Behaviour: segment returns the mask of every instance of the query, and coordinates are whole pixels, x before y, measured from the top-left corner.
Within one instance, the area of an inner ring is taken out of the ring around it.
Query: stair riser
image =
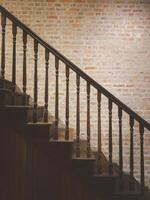
[[[77,160],[76,162],[76,160],[72,160],[72,168],[74,168],[75,173],[83,177],[89,177],[93,175],[94,169],[94,165],[93,161],[86,161],[88,160],[81,161]]]
[[[12,88],[13,90],[13,85],[11,81],[0,79],[0,88],[8,90],[12,92],[13,91]],[[15,86],[15,90],[17,93],[21,93],[21,91],[17,85]]]
[[[0,88],[7,89],[11,89],[12,87],[12,83],[6,80],[0,79]]]
[[[71,144],[51,144],[50,142],[48,149],[48,151],[47,151],[49,155],[49,156],[54,162],[58,160],[59,158],[59,162],[63,162],[62,163],[65,161],[66,162],[70,162],[71,158]]]
[[[123,196],[119,196],[114,199],[117,200],[145,200],[147,199],[143,199],[139,197],[134,196],[136,197],[132,196],[133,197],[129,196],[126,195],[126,196],[121,195]]]
[[[1,90],[0,93],[0,106],[9,105],[24,105],[24,98],[22,94],[16,93],[14,97],[14,102],[13,99],[12,93],[9,92],[4,90]],[[29,105],[29,97],[27,94],[26,99],[26,105]]]
[[[13,123],[23,125],[29,122],[32,122],[33,120],[33,108],[17,107],[13,107],[14,106],[10,107],[7,107],[6,109],[8,114],[11,118],[13,122]],[[40,108],[38,108],[38,112],[37,119],[39,121],[43,118],[43,114],[44,108],[42,107]]]
[[[116,194],[117,188],[117,179],[109,177],[105,178],[107,177],[100,177],[92,180],[92,184],[96,192],[97,196],[103,196],[112,195],[112,196]]]
[[[38,143],[42,145],[46,143],[48,146],[49,142],[49,131],[50,127],[48,126],[29,126],[27,125],[25,129],[26,135],[30,140],[36,143]]]

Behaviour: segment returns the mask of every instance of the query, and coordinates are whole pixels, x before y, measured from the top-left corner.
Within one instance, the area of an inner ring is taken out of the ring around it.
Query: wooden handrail
[[[142,125],[149,130],[150,130],[150,124],[130,108],[117,98],[102,86],[89,76],[73,63],[64,56],[53,47],[52,46],[48,44],[29,28],[14,16],[7,10],[3,7],[0,4],[0,12],[3,14],[19,27],[29,35],[40,44],[64,63],[81,77],[91,84],[91,85],[99,91],[114,103],[116,104],[123,110],[131,116]]]

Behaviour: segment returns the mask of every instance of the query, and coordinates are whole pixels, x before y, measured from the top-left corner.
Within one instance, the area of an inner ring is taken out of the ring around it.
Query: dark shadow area
[[[118,193],[119,199],[127,199],[127,200],[131,199],[146,200],[150,200],[150,190],[149,188],[145,186],[144,191],[145,189],[144,195],[141,195],[141,186],[140,182],[139,182],[134,178],[132,181],[132,185],[134,185],[134,189],[131,191],[129,186],[131,181],[130,175],[124,172],[123,171],[122,180],[119,179],[119,165],[115,163],[113,163],[113,175],[118,177],[117,184],[116,193]],[[108,169],[109,163],[107,159],[103,153],[101,155],[101,169],[100,169],[102,174],[108,174]],[[98,155],[99,154],[95,153],[96,159],[96,165],[95,172],[98,173],[99,164],[98,163]],[[122,190],[120,190],[120,183],[122,186]]]

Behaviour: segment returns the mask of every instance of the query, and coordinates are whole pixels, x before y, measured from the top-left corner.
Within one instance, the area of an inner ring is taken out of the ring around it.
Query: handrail
[[[63,55],[55,49],[55,48],[48,44],[29,28],[14,16],[7,10],[3,7],[0,4],[0,12],[2,13],[19,27],[23,30],[40,44],[50,52],[63,62],[75,72],[81,77],[87,81],[95,88],[108,98],[114,103],[118,105],[123,110],[130,115],[136,120],[149,130],[150,130],[150,124],[136,113],[112,94],[102,86],[89,76],[73,63],[69,60]]]

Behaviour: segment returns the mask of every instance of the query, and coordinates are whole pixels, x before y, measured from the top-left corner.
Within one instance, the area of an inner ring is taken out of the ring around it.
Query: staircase
[[[150,124],[132,110],[95,81],[51,46],[49,45],[19,20],[4,8],[0,5],[2,34],[1,41],[1,67],[0,90],[0,126],[1,130],[0,155],[1,159],[0,172],[0,199],[3,200],[62,200],[113,200],[146,200],[150,199],[150,194],[149,190],[145,185],[145,178],[146,170],[144,166],[144,130],[150,131]],[[64,63],[66,67],[66,79],[65,126],[60,127],[59,110],[59,67],[60,62]],[[40,44],[45,52],[45,101],[44,106],[38,106],[38,59],[39,53],[38,48]],[[128,115],[130,144],[130,160],[129,165],[131,173],[127,174],[123,171],[124,156],[123,158],[123,147],[122,116],[124,112]],[[34,91],[33,100],[27,92],[27,80],[28,76],[27,69],[27,43],[29,37],[34,41]],[[103,95],[108,100],[109,138],[108,144],[109,154],[108,160],[102,150],[102,127],[101,118],[102,99]],[[98,147],[96,151],[91,148],[91,109],[90,105],[91,93],[91,88],[95,89],[97,93],[97,120],[97,125]],[[80,117],[80,83],[81,79],[86,82],[87,116],[87,129],[86,131],[87,139],[82,141],[80,126],[81,122]],[[76,114],[76,131],[70,127],[69,108],[69,93],[70,71],[76,74]],[[12,80],[5,80],[6,60],[6,24],[7,20],[12,21]],[[113,134],[112,127],[112,109],[113,105],[118,106],[119,147],[119,166],[113,162],[113,143],[112,138]],[[49,54],[55,58],[55,116],[51,115],[48,110],[50,92],[48,88],[49,82]],[[18,29],[22,31],[23,55],[23,71],[22,90],[17,86],[16,61],[17,57],[16,38]],[[139,124],[140,146],[140,153],[139,157],[140,169],[140,182],[137,181],[134,175],[134,126],[135,122]]]

